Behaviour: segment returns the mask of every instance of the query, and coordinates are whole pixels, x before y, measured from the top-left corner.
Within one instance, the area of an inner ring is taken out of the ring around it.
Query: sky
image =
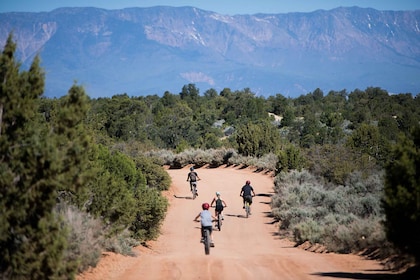
[[[60,7],[96,7],[110,10],[137,7],[170,6],[175,7],[190,6],[227,15],[245,14],[268,13],[310,12],[320,9],[328,10],[339,7],[347,7],[356,6],[364,8],[373,8],[379,10],[392,10],[396,11],[407,10],[420,10],[420,0],[258,0],[159,0],[0,0],[0,13],[9,12],[48,12]]]

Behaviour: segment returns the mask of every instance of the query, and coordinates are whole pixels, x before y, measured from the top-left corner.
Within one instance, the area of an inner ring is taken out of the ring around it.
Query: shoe
[[[214,242],[211,242],[210,245],[211,247],[215,247]]]
[[[245,206],[243,206],[243,209],[245,209]]]
[[[200,241],[200,243],[204,243],[204,240],[203,237]]]
[[[224,220],[224,217],[222,215],[222,220]]]

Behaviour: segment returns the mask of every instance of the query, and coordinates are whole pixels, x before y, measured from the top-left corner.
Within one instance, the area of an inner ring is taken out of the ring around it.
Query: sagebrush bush
[[[106,233],[104,229],[104,226],[99,219],[95,219],[85,212],[81,211],[74,206],[68,205],[64,203],[60,203],[56,208],[56,212],[62,216],[64,224],[68,229],[68,236],[67,241],[68,245],[65,252],[65,256],[64,260],[68,262],[72,260],[77,260],[78,264],[78,271],[81,272],[90,266],[93,267],[99,262],[106,238]]]
[[[318,222],[312,219],[308,219],[304,222],[301,222],[297,224],[293,227],[293,232],[294,240],[298,243],[296,244],[301,244],[308,240],[309,240],[313,243],[318,243],[322,241],[324,233],[323,234],[324,230],[323,227],[318,224]]]
[[[138,246],[142,243],[141,242],[131,237],[131,232],[127,230],[123,231],[117,235],[112,237],[105,240],[104,244],[104,248],[108,251],[113,252],[124,255],[133,256],[135,255],[132,250],[133,247]]]
[[[281,172],[276,176],[274,189],[276,193],[272,199],[272,216],[280,221],[279,229],[292,232],[296,242],[301,243],[308,241],[312,243],[323,243],[330,251],[346,253],[359,250],[366,246],[380,246],[385,240],[381,223],[384,217],[380,207],[382,194],[379,182],[381,177],[376,174],[364,179],[358,174],[349,175],[349,185],[342,185],[334,187],[330,185],[326,187],[307,171],[301,171]]]

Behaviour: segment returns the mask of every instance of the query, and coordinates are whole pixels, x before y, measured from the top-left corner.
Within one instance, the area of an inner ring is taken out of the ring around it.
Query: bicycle
[[[204,234],[203,239],[205,254],[208,255],[210,254],[211,240],[210,235],[210,231],[208,229],[204,229]]]
[[[248,199],[245,199],[245,205],[244,203],[245,213],[245,217],[248,218],[251,214],[251,207],[250,203]]]
[[[192,188],[191,187],[192,196],[193,201],[197,196],[197,182],[195,181],[196,182],[191,182],[191,186]]]
[[[250,205],[248,201],[246,201],[245,204],[245,208],[246,218],[248,218],[251,213]]]
[[[192,199],[194,200],[198,195],[197,186],[197,181],[199,180],[201,179],[199,179],[196,181],[192,181],[190,182],[190,186],[192,194]]]
[[[223,216],[221,212],[218,212],[217,219],[215,220],[216,224],[216,226],[219,230],[220,232],[221,230],[221,229],[223,222],[222,223],[223,219]],[[215,209],[215,206],[214,207]]]

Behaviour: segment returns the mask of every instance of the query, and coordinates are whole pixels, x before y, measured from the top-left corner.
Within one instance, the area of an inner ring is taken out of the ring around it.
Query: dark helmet
[[[247,185],[250,185],[251,183],[248,179],[246,182]]]
[[[209,203],[203,203],[202,206],[203,211],[204,210],[208,210],[210,206]]]
[[[194,167],[190,167],[190,171],[193,171],[194,169]]]

